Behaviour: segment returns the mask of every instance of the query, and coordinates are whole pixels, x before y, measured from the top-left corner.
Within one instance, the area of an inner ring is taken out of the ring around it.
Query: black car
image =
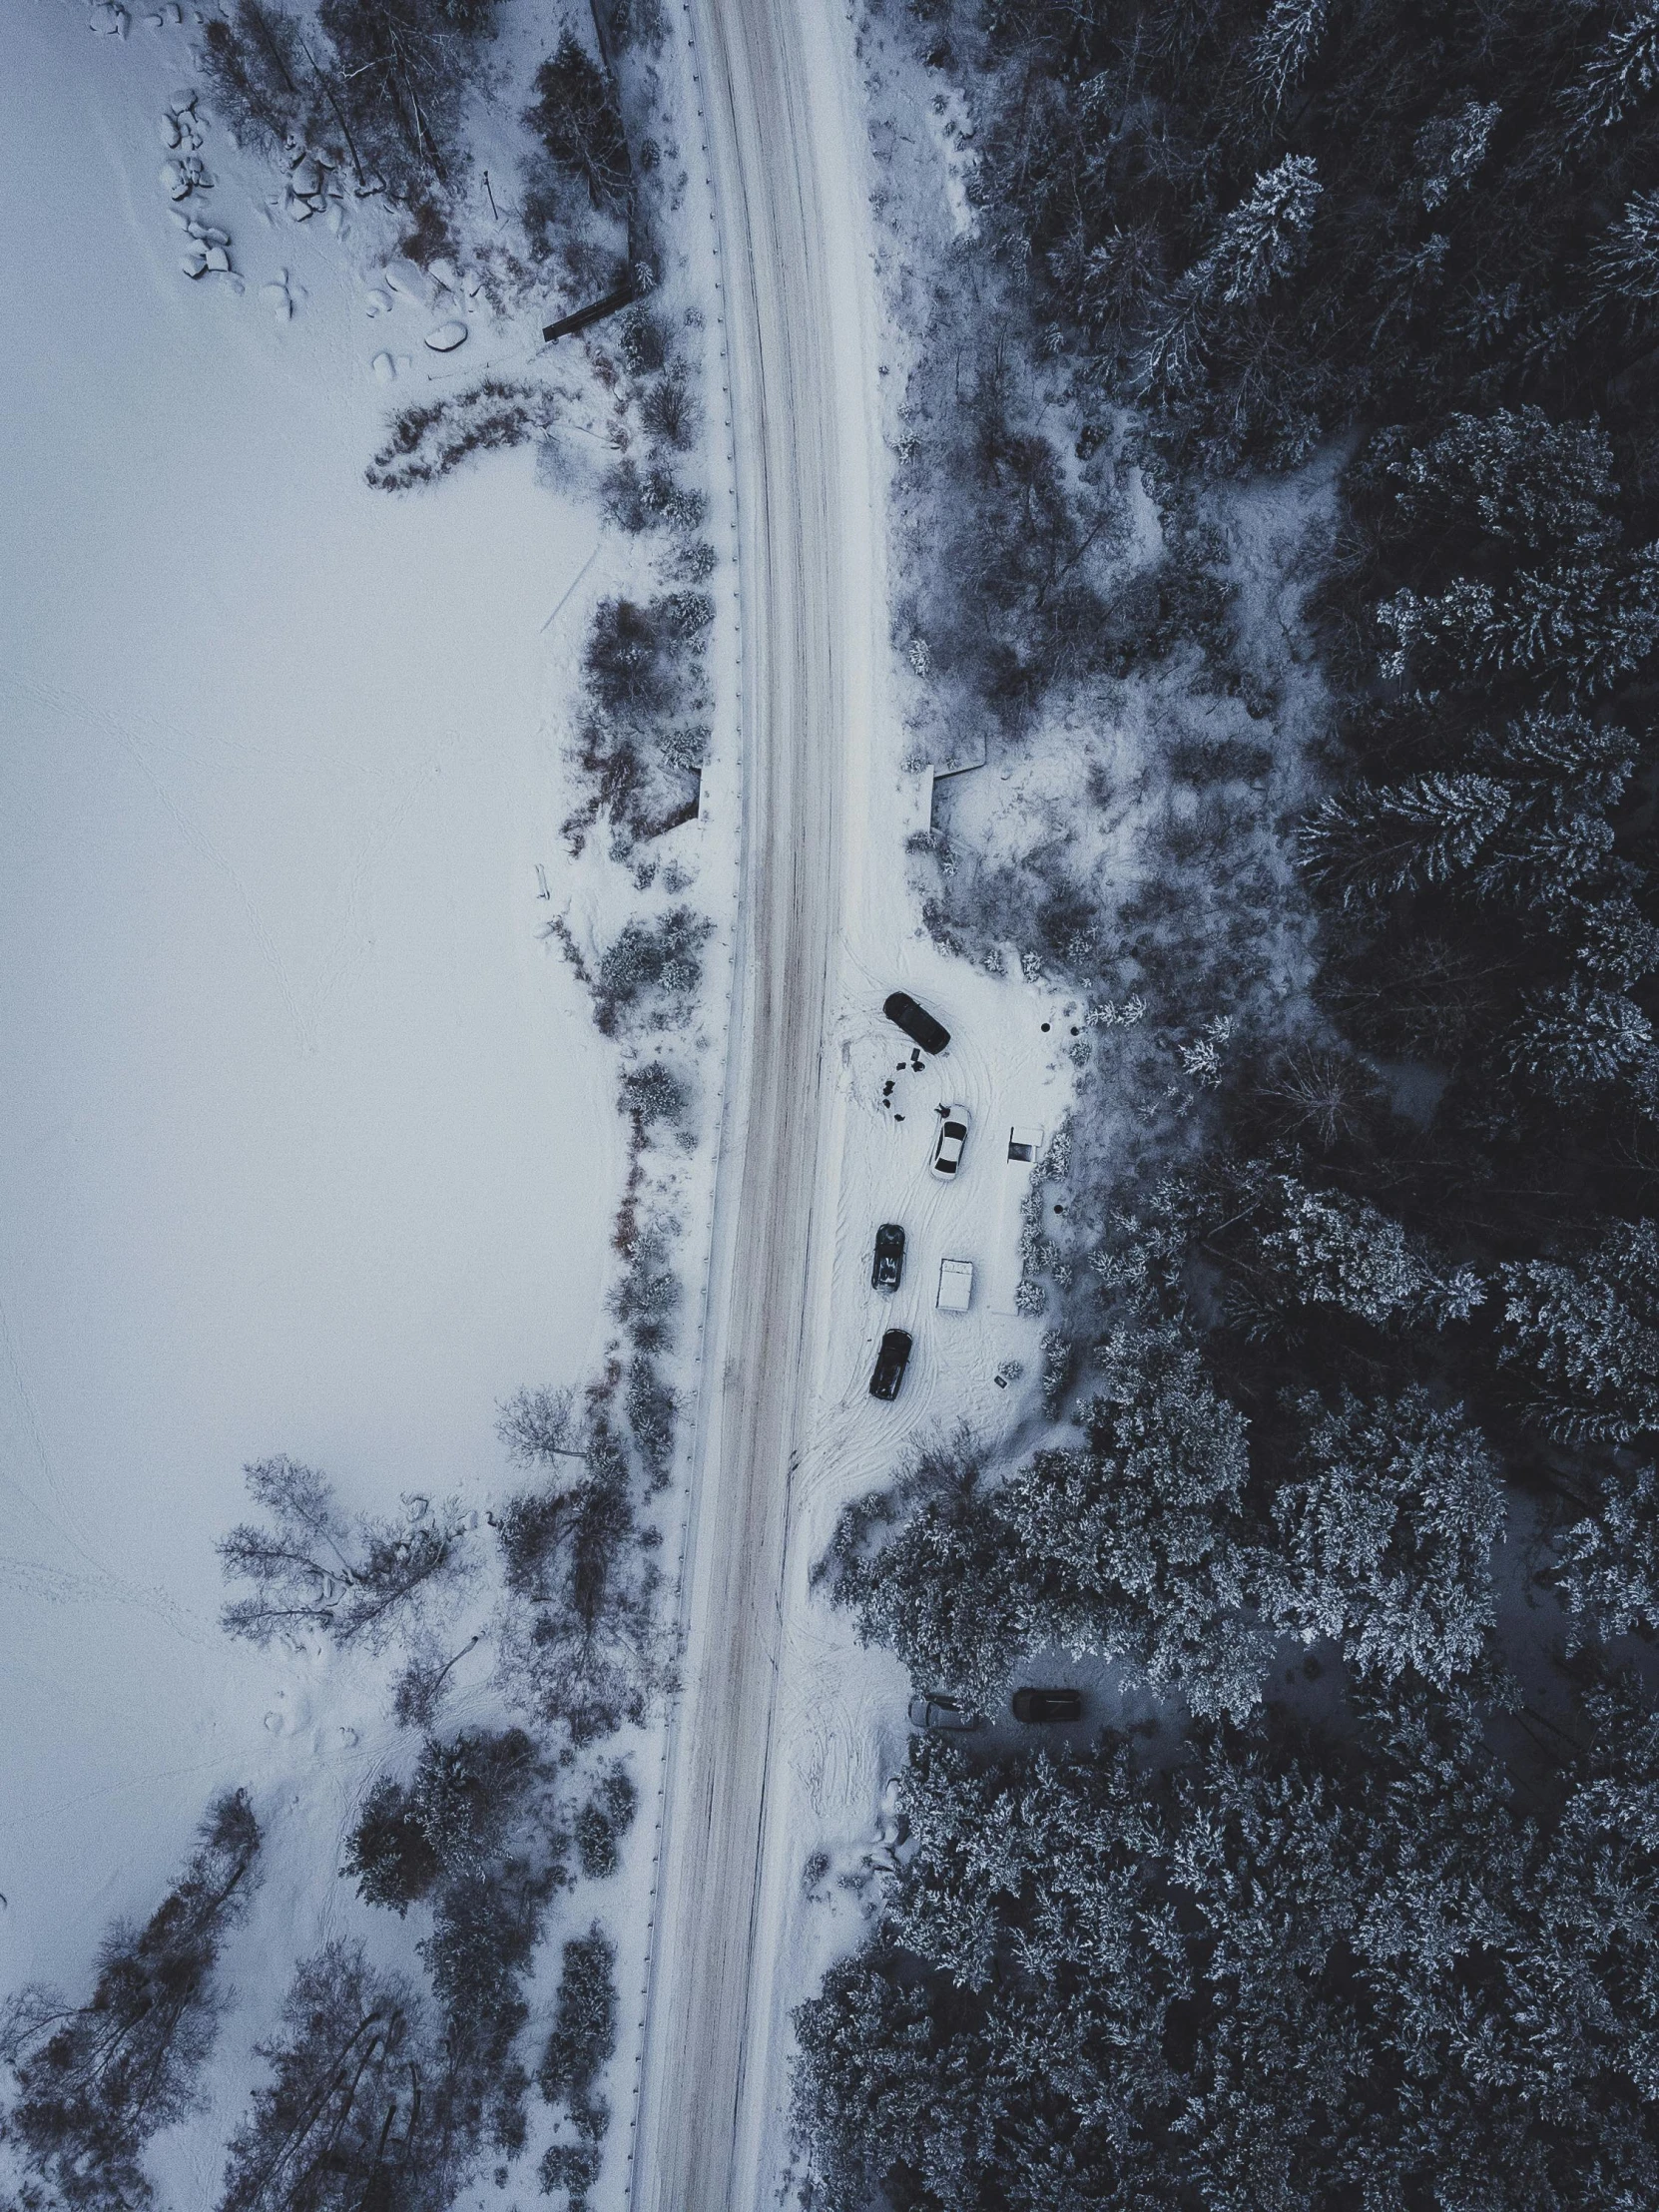
[[[1010,1702],[1015,1720],[1028,1724],[1063,1723],[1077,1721],[1082,1715],[1082,1699],[1080,1693],[1073,1689],[1027,1687],[1016,1690]]]
[[[912,1340],[908,1333],[895,1329],[884,1334],[869,1385],[870,1395],[889,1401],[897,1397],[912,1348]]]
[[[905,992],[896,991],[885,998],[882,1012],[924,1051],[935,1055],[944,1052],[950,1041],[949,1033],[932,1015]]]
[[[870,1286],[878,1290],[896,1293],[901,1281],[905,1244],[905,1232],[899,1224],[886,1223],[879,1226],[876,1233]]]

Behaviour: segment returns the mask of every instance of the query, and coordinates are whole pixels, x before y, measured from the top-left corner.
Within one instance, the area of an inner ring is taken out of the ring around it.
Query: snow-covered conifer
[[[1575,977],[1563,984],[1545,986],[1526,994],[1523,1013],[1505,1040],[1507,1061],[1511,1071],[1564,1105],[1635,1070],[1653,1049],[1653,1027],[1645,1012],[1621,992],[1585,985]]]
[[[1305,1427],[1297,1479],[1279,1490],[1273,1509],[1286,1549],[1270,1571],[1276,1617],[1309,1642],[1322,1635],[1338,1641],[1358,1674],[1391,1680],[1409,1668],[1442,1690],[1478,1660],[1495,1615],[1487,1561],[1504,1516],[1498,1464],[1460,1408],[1438,1409],[1419,1386],[1392,1398],[1363,1402],[1346,1390],[1334,1408],[1309,1397],[1299,1408]]]
[[[1301,84],[1324,36],[1330,0],[1274,0],[1249,50],[1247,67],[1254,90],[1271,113],[1276,113]]]
[[[1573,1255],[1513,1263],[1502,1269],[1501,1357],[1532,1417],[1551,1434],[1568,1441],[1627,1442],[1645,1431],[1659,1429],[1659,1231],[1651,1221],[1610,1224],[1596,1243]]]
[[[1581,150],[1594,136],[1623,122],[1649,98],[1659,80],[1659,0],[1638,0],[1638,4],[1603,40],[1562,98],[1569,118],[1567,134],[1568,144]]]

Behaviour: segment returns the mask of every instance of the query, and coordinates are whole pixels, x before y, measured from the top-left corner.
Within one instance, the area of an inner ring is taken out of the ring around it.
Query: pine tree
[[[1599,1469],[1601,1495],[1595,1512],[1570,1526],[1560,1540],[1558,1563],[1552,1573],[1577,1627],[1609,1640],[1635,1633],[1651,1638],[1659,1633],[1659,1470],[1647,1463],[1628,1470],[1616,1464]]]
[[[1496,540],[1522,554],[1594,551],[1617,536],[1617,486],[1610,440],[1599,422],[1553,422],[1539,406],[1529,404],[1478,415],[1457,411],[1446,416],[1426,435],[1401,429],[1382,430],[1372,439],[1358,467],[1359,481],[1387,495],[1382,523],[1390,536],[1440,538],[1444,533]]]
[[[924,1450],[889,1492],[873,1494],[841,1514],[829,1555],[819,1570],[834,1598],[854,1612],[860,1641],[885,1643],[897,1653],[919,1687],[954,1692],[981,1708],[997,1700],[1020,1652],[1030,1639],[1032,1595],[1015,1569],[1016,1541],[1000,1499],[983,1484],[984,1462],[972,1439],[962,1432],[947,1444]]]
[[[1467,773],[1436,773],[1384,788],[1359,784],[1323,803],[1303,827],[1300,839],[1304,867],[1312,881],[1339,897],[1344,907],[1371,906],[1398,892],[1439,883],[1468,868],[1483,848],[1499,835],[1515,804],[1511,788],[1488,777]]]
[[[1574,1256],[1513,1263],[1500,1270],[1502,1361],[1512,1370],[1527,1410],[1547,1432],[1566,1441],[1628,1442],[1645,1431],[1659,1430],[1659,1230],[1651,1221],[1610,1223],[1597,1242]]]
[[[1641,669],[1659,645],[1659,544],[1618,561],[1594,560],[1565,563],[1551,570],[1519,571],[1502,586],[1462,577],[1432,596],[1404,589],[1378,608],[1378,623],[1395,639],[1381,663],[1383,676],[1408,681],[1419,689],[1442,685],[1477,688],[1496,678],[1559,686],[1574,702],[1593,697]]]
[[[1259,1696],[1267,1646],[1240,1621],[1250,1598],[1253,1567],[1241,1511],[1248,1464],[1245,1418],[1211,1385],[1198,1354],[1174,1326],[1135,1327],[1115,1330],[1098,1351],[1103,1385],[1082,1413],[1087,1449],[1040,1451],[1010,1478],[998,1500],[1018,1543],[1014,1572],[1032,1589],[1034,1625],[1070,1646],[1129,1658],[1160,1686],[1179,1687],[1197,1712],[1247,1712]]]
[[[1247,70],[1253,86],[1269,113],[1276,114],[1301,84],[1325,34],[1330,0],[1274,0],[1249,50]]]
[[[1590,257],[1591,296],[1599,306],[1620,312],[1631,328],[1659,302],[1659,190],[1633,195],[1619,219],[1604,234]]]
[[[1454,115],[1432,119],[1418,132],[1413,152],[1422,175],[1420,190],[1425,207],[1432,212],[1443,204],[1453,189],[1467,189],[1486,155],[1490,137],[1501,111],[1498,104],[1470,100]]]
[[[1194,272],[1199,295],[1234,309],[1257,301],[1301,267],[1307,256],[1317,203],[1323,190],[1313,158],[1288,154],[1273,170],[1259,175],[1248,198],[1224,220],[1217,240]]]
[[[1647,101],[1659,80],[1659,5],[1653,0],[1640,0],[1625,22],[1609,33],[1562,98],[1568,115],[1567,145],[1581,151],[1596,135],[1616,127]]]
[[[1389,1682],[1409,1668],[1441,1690],[1478,1661],[1495,1616],[1488,1561],[1504,1517],[1499,1469],[1478,1431],[1467,1423],[1460,1407],[1439,1410],[1419,1386],[1392,1398],[1363,1402],[1346,1390],[1333,1408],[1310,1396],[1297,1407],[1305,1426],[1297,1479],[1280,1489],[1272,1509],[1286,1549],[1271,1571],[1275,1616],[1308,1642],[1323,1635],[1340,1642],[1356,1673]]]
[[[199,2075],[216,2041],[221,2005],[211,1981],[222,1943],[246,1912],[256,1882],[261,1830],[244,1793],[217,1799],[201,1824],[198,1847],[175,1887],[141,1931],[118,1922],[100,1945],[98,1977],[89,2002],[77,2006],[57,1991],[32,1984],[11,1998],[0,2014],[0,2058],[13,2068],[17,2094],[0,2123],[0,2141],[16,2144],[25,2167],[54,2192],[53,2202],[93,2212],[150,2204],[154,2191],[142,2164],[145,2147],[154,2133],[185,2116],[197,2102]]]
[[[1279,1277],[1289,1300],[1306,1307],[1329,1306],[1382,1331],[1427,1321],[1437,1327],[1464,1319],[1484,1300],[1484,1285],[1470,1269],[1439,1270],[1400,1225],[1368,1202],[1337,1193],[1315,1191],[1290,1176],[1271,1177],[1263,1192],[1273,1210],[1256,1246],[1261,1263]]]
[[[254,2094],[251,2112],[231,2139],[221,2212],[442,2212],[459,2178],[449,2162],[439,2074],[424,2040],[418,2008],[407,1985],[368,1966],[361,1944],[334,1939],[295,1969],[276,2033],[256,2048],[272,2075]]]
[[[1567,1106],[1643,1066],[1653,1046],[1652,1024],[1638,1006],[1618,992],[1586,985],[1575,978],[1564,984],[1547,986],[1526,995],[1523,1014],[1508,1037],[1506,1051],[1509,1070],[1558,1103]]]

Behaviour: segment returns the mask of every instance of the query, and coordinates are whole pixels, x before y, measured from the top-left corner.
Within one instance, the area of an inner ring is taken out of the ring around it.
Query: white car
[[[939,1109],[940,1119],[929,1169],[936,1179],[952,1181],[958,1172],[971,1118],[967,1108],[958,1103]]]

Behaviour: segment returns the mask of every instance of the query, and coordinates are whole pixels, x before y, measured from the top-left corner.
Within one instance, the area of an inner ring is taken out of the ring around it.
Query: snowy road
[[[776,1780],[775,1717],[792,1476],[801,1456],[834,1237],[836,1168],[827,1047],[851,822],[862,826],[876,623],[875,418],[858,247],[863,183],[839,17],[819,0],[696,0],[693,22],[723,264],[740,512],[746,820],[740,1003],[734,1023],[684,1607],[686,1688],[672,1739],[632,2190],[634,2212],[735,2212],[771,2193],[760,2146],[770,2121],[773,1946],[758,1930],[769,1786]]]

